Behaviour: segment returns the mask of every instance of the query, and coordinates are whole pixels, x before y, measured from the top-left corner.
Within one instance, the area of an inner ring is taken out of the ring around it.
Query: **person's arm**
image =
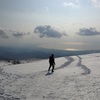
[[[50,62],[50,56],[49,58],[49,64]]]
[[[54,60],[54,66],[55,64],[55,58]]]

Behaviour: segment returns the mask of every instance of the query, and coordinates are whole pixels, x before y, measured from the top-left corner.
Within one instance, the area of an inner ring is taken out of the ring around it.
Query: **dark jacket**
[[[55,64],[54,56],[50,56],[49,59],[49,63],[51,64]]]

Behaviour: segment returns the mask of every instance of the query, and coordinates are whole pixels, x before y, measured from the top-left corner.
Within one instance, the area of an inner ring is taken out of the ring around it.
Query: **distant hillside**
[[[74,55],[78,55],[92,53],[99,53],[100,51],[100,50],[91,50],[85,51],[87,50],[83,51],[73,51],[59,50],[51,49],[37,48],[33,47],[35,48],[20,48],[6,47],[2,47],[1,45],[0,50],[0,60],[13,60],[18,59],[16,60],[30,59],[34,58],[45,59],[49,57],[52,53],[56,56],[55,57],[70,56]]]

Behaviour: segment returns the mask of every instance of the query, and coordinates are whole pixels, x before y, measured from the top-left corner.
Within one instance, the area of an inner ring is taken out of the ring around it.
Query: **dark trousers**
[[[54,64],[50,64],[48,71],[50,71],[50,70],[52,66],[52,72],[54,72],[54,66],[55,68]]]

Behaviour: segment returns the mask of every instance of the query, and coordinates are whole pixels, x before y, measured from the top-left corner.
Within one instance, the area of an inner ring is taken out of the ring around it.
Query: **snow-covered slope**
[[[65,57],[60,58],[56,58],[55,72],[51,74],[49,73],[48,75],[47,71],[49,66],[48,59],[46,60],[36,61],[31,63],[15,65],[9,65],[2,63],[0,63],[0,100],[100,100],[100,53],[95,53],[97,54],[91,54],[75,56]]]

